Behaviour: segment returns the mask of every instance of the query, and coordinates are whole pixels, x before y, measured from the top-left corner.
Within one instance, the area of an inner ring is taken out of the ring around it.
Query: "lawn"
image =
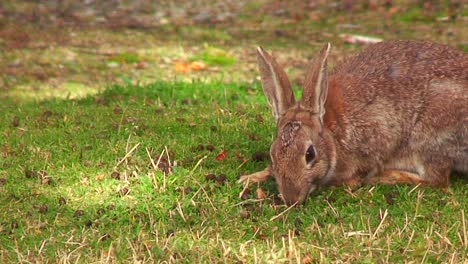
[[[96,95],[74,100],[53,99],[19,104],[13,100],[0,105],[1,150],[0,195],[0,262],[86,262],[103,261],[132,262],[136,261],[219,262],[347,262],[463,262],[466,258],[468,242],[465,211],[468,205],[467,181],[454,176],[449,189],[445,190],[411,186],[367,186],[354,190],[343,188],[326,188],[309,199],[305,205],[284,212],[287,207],[280,202],[273,182],[251,187],[247,195],[239,197],[242,186],[237,183],[238,175],[262,169],[269,161],[262,153],[267,152],[274,133],[273,121],[259,85],[211,83],[194,82],[190,83],[158,82],[144,86],[112,86]],[[256,194],[260,188],[264,194]]]
[[[261,170],[270,162],[268,152],[276,131],[271,113],[260,85],[255,58],[255,47],[259,45],[272,52],[290,76],[297,93],[310,60],[324,42],[331,42],[330,66],[334,65],[346,55],[362,49],[364,45],[345,43],[342,34],[356,34],[386,39],[407,38],[425,39],[447,44],[468,51],[467,3],[452,1],[389,1],[376,7],[374,1],[339,1],[356,4],[350,7],[329,5],[328,1],[319,0],[316,6],[303,6],[307,1],[248,1],[233,19],[218,23],[198,24],[186,17],[167,18],[165,23],[144,27],[111,24],[127,15],[123,13],[97,17],[110,22],[102,24],[71,23],[67,15],[57,16],[44,5],[38,9],[35,1],[14,1],[6,0],[0,15],[0,263],[298,263],[466,263],[468,259],[468,178],[452,174],[449,188],[443,190],[420,186],[398,185],[364,186],[360,188],[332,187],[319,190],[302,205],[290,209],[280,201],[274,180],[252,186],[240,197],[243,186],[237,182],[239,176]],[[64,14],[73,13],[73,1],[61,1]],[[84,1],[82,5],[99,5],[101,1]]]

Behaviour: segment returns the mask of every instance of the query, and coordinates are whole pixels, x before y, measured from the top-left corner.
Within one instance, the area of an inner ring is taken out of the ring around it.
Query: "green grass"
[[[127,63],[131,64],[132,63],[136,63],[140,61],[140,59],[138,55],[134,53],[128,52],[124,52],[110,57],[109,61],[113,62],[122,63]]]
[[[0,263],[33,262],[104,262],[115,259],[118,263],[139,261],[148,262],[163,261],[187,263],[208,262],[246,263],[261,262],[347,262],[364,263],[387,262],[444,262],[463,263],[467,256],[466,209],[468,205],[467,181],[454,177],[448,190],[409,186],[368,186],[352,191],[345,188],[330,188],[322,190],[301,206],[288,211],[274,221],[269,220],[287,208],[275,202],[277,193],[273,181],[260,185],[268,197],[262,201],[255,200],[256,185],[251,187],[251,194],[246,201],[237,197],[242,188],[236,181],[239,174],[263,169],[268,161],[255,162],[250,159],[253,153],[268,150],[275,132],[272,119],[259,85],[208,83],[173,83],[159,82],[146,86],[114,86],[97,95],[75,100],[50,99],[36,102],[5,99],[0,106],[0,257]],[[173,166],[172,173],[166,175],[159,169],[154,169],[150,156],[157,162],[162,153],[160,164],[168,164],[167,153]],[[208,173],[227,175],[224,184],[205,179]],[[222,150],[228,151],[225,160],[215,159]]]
[[[235,62],[235,58],[226,51],[220,48],[209,46],[205,44],[204,50],[198,54],[194,55],[191,60],[201,60],[205,62],[206,64],[210,65],[214,65],[227,66],[232,64]]]

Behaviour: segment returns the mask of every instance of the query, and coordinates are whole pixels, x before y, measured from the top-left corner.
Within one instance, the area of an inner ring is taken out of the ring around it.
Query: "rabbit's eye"
[[[306,157],[306,162],[309,163],[310,163],[314,160],[315,156],[315,151],[313,146],[311,145],[310,145],[307,150],[306,152],[305,159]]]

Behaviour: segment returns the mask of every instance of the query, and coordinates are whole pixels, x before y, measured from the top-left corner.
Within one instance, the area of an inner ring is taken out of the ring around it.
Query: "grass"
[[[273,181],[250,187],[248,196],[238,198],[242,187],[236,182],[238,175],[263,169],[269,161],[263,159],[275,134],[274,123],[256,78],[255,47],[260,45],[273,52],[296,84],[307,63],[325,40],[333,43],[331,64],[363,47],[343,43],[339,35],[345,33],[375,36],[386,39],[399,38],[429,39],[467,50],[466,10],[463,5],[451,11],[445,0],[431,10],[407,1],[396,1],[393,8],[345,10],[326,7],[298,10],[298,16],[279,16],[259,1],[248,1],[245,11],[230,23],[204,26],[169,24],[147,30],[64,27],[42,27],[33,23],[19,26],[6,23],[1,29],[0,51],[0,86],[4,87],[0,100],[0,263],[43,262],[139,262],[316,263],[464,263],[468,262],[467,199],[466,178],[453,176],[448,190],[401,185],[393,186],[365,186],[356,190],[344,188],[329,188],[321,190],[300,207],[289,210],[279,202]],[[177,73],[175,62],[201,60],[207,64],[207,70]],[[266,199],[256,200],[257,187],[265,191]],[[294,4],[282,6],[294,12]],[[104,91],[99,88],[110,84],[116,84]],[[448,22],[436,20],[450,15]],[[227,154],[224,159],[218,160],[221,153]]]
[[[122,63],[127,63],[131,64],[132,63],[136,63],[140,61],[140,59],[137,54],[132,53],[128,52],[124,52],[110,57],[109,61],[113,62]]]
[[[225,262],[232,263],[275,262],[344,262],[371,263],[380,262],[463,263],[468,253],[467,223],[468,193],[465,179],[453,177],[449,190],[410,186],[366,186],[356,190],[341,188],[326,188],[310,198],[306,204],[283,213],[287,207],[278,203],[274,182],[251,187],[247,200],[237,197],[242,188],[236,181],[239,174],[263,169],[269,161],[253,161],[251,157],[255,152],[267,152],[275,132],[272,119],[259,85],[193,82],[189,83],[156,82],[148,85],[113,86],[95,95],[79,99],[49,99],[35,102],[4,98],[0,108],[0,211],[0,263],[29,262],[183,262]],[[266,194],[266,199],[257,201],[255,193],[260,186]],[[225,159],[215,159],[224,149]],[[215,174],[215,180],[207,179],[206,174]]]
[[[191,60],[201,60],[209,65],[214,65],[227,66],[232,64],[235,62],[235,58],[226,51],[222,49],[205,45],[204,50],[198,54],[194,55]]]

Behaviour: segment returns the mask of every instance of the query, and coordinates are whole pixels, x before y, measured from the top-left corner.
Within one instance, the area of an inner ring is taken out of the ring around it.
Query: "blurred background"
[[[333,46],[331,61],[332,66],[345,55],[357,51],[369,43],[387,39],[426,39],[468,50],[468,1],[456,0],[427,1],[421,0],[349,0],[327,1],[236,0],[216,1],[210,0],[190,1],[186,0],[164,1],[139,0],[133,1],[116,0],[108,1],[87,0],[79,1],[68,0],[46,1],[2,0],[0,4],[0,98],[38,99],[50,97],[67,97],[72,98],[94,93],[113,84],[147,83],[157,80],[182,81],[201,80],[205,81],[246,82],[256,81],[255,46],[260,45],[273,52],[297,85],[302,83],[302,74],[313,55],[324,42],[331,42]]]

